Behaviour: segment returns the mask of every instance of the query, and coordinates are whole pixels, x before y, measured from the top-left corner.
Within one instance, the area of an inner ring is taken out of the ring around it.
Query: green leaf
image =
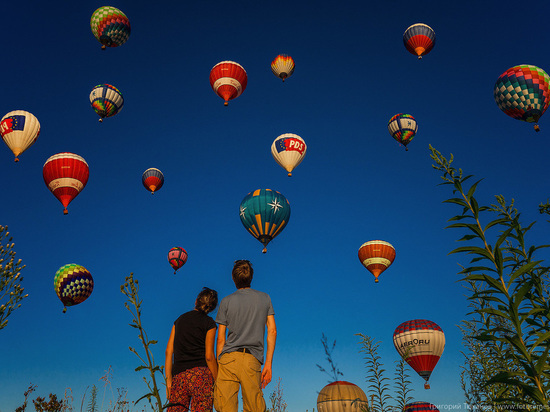
[[[530,271],[535,267],[543,261],[532,261],[522,266],[513,273],[510,277],[510,282],[514,281],[516,278]]]
[[[450,199],[445,200],[441,203],[447,203],[456,204],[466,208],[470,207],[468,205],[463,199],[459,198],[452,198]]]
[[[542,343],[550,340],[550,331],[547,331],[537,339],[538,340],[532,344],[530,352],[534,350]],[[545,355],[547,358],[549,348],[550,348],[549,342],[544,346],[546,346]]]
[[[140,366],[139,366],[136,368],[135,369],[136,372],[138,372],[146,368],[146,366],[142,365]]]

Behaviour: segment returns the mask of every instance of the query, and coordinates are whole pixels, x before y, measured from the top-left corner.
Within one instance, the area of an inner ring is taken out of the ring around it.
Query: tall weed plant
[[[454,167],[452,153],[448,159],[430,145],[430,155],[434,163],[433,167],[441,174],[442,184],[451,188],[453,196],[443,202],[458,206],[460,212],[449,219],[450,224],[447,228],[458,229],[465,234],[457,240],[465,244],[449,253],[466,255],[469,260],[459,272],[465,285],[471,309],[470,318],[461,325],[464,338],[467,359],[462,376],[462,384],[468,403],[479,410],[493,411],[526,409],[548,410],[550,397],[550,336],[549,269],[537,256],[538,252],[549,245],[534,245],[528,243],[529,232],[533,226],[534,222],[524,226],[521,222],[519,211],[514,207],[514,201],[507,202],[502,195],[496,195],[494,204],[480,205],[474,196],[481,180],[473,181],[471,175],[465,175],[462,170]],[[548,203],[539,205],[540,213],[549,213],[550,207]]]

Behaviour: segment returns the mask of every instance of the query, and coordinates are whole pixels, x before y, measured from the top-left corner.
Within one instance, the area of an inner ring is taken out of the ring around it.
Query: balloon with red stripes
[[[244,68],[238,63],[231,61],[222,61],[213,67],[210,73],[210,84],[215,93],[224,100],[224,105],[227,106],[229,101],[241,95],[247,87],[247,74]]]
[[[366,242],[362,244],[358,251],[358,257],[363,266],[373,274],[375,278],[375,283],[378,283],[378,277],[383,272],[392,264],[395,258],[396,254],[395,248],[388,242],[380,240],[371,240],[373,241]]]
[[[421,23],[416,23],[407,28],[403,35],[403,41],[406,48],[411,54],[416,55],[420,59],[431,51],[435,45],[436,38],[434,30],[428,25]]]
[[[163,186],[164,182],[164,175],[159,169],[155,168],[149,168],[143,173],[142,178],[142,182],[144,187],[153,194],[157,191]]]
[[[66,152],[64,153],[59,153],[50,157],[45,163],[43,167],[43,176],[45,183],[49,189],[62,204],[64,208],[64,214],[68,214],[67,207],[82,190],[86,186],[89,176],[89,167],[86,161],[81,156],[71,153]]]
[[[416,319],[404,322],[396,328],[393,336],[394,346],[403,359],[425,380],[425,390],[430,388],[428,381],[443,352],[445,345],[445,337],[441,327],[432,321],[423,319]]]
[[[419,402],[414,402],[406,404],[404,408],[403,412],[439,412],[439,409],[434,405],[428,402],[418,401]]]

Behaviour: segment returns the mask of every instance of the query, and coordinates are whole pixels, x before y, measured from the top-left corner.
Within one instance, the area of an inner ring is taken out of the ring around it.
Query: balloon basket
[[[102,45],[101,48],[102,50],[106,50],[106,45]]]
[[[288,177],[291,177],[292,175],[292,174],[290,171],[288,174]]]
[[[66,313],[67,309],[68,308],[64,307],[62,312],[65,313]]]
[[[228,101],[224,102],[224,106],[228,106],[228,102],[226,102]]]
[[[17,156],[14,161],[17,163],[18,161],[19,163],[19,160]]]
[[[101,124],[103,122],[103,118],[100,118],[99,121]]]
[[[264,252],[264,255],[267,251],[266,247],[264,247],[262,251],[263,254]]]
[[[424,385],[424,389],[430,389],[430,386],[428,382],[427,381]]]
[[[536,124],[534,125],[534,129],[536,132],[540,132],[540,126]]]
[[[66,215],[68,214],[68,210],[66,209],[64,209],[63,214]]]

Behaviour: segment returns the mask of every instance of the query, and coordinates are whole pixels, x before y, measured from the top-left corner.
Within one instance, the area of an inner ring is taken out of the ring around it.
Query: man
[[[272,363],[276,339],[276,327],[274,317],[274,311],[268,294],[255,290],[250,287],[253,276],[253,268],[248,260],[237,260],[234,265],[232,275],[237,291],[222,299],[216,318],[219,327],[217,341],[218,367],[218,374],[214,391],[214,407],[219,412],[238,412],[238,394],[240,386],[242,392],[244,412],[266,412],[266,406],[262,391],[272,378]],[[267,327],[267,348],[264,362],[264,342],[266,325]]]

